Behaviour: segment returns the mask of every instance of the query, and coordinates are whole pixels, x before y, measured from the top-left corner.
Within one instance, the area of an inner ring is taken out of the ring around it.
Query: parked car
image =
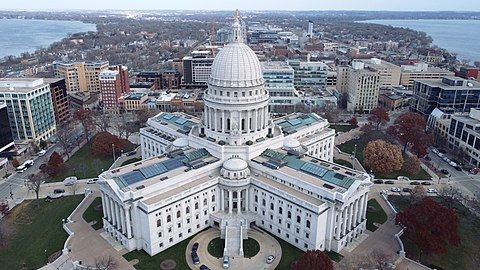
[[[40,165],[39,168],[41,170],[43,170],[47,165],[48,164],[44,163]]]
[[[131,151],[127,153],[126,156],[132,156],[136,154],[136,151]]]
[[[401,190],[404,192],[410,192],[413,190],[411,189],[406,187]]]
[[[383,184],[384,183],[383,180],[380,180],[378,179],[373,181],[375,182],[373,183],[378,184]]]
[[[436,154],[438,154],[439,153],[437,149],[433,148],[432,147],[432,152]]]
[[[387,184],[394,184],[394,181],[392,180],[388,180],[383,183]]]
[[[89,184],[93,184],[97,182],[98,180],[98,178],[94,178],[87,180],[87,182],[85,183]]]
[[[448,170],[444,169],[439,170],[443,173],[443,174],[448,176],[450,174]]]
[[[223,267],[224,269],[228,269],[229,267],[229,258],[228,256],[224,256],[223,259]]]
[[[56,194],[60,194],[65,192],[65,190],[63,189],[54,189],[53,193]]]
[[[454,166],[454,168],[458,171],[462,171],[462,168],[459,166]]]
[[[40,157],[45,155],[46,154],[46,150],[42,150],[38,152],[38,156]]]
[[[416,181],[412,181],[414,182],[410,182],[410,185],[420,185],[420,182]]]
[[[199,258],[196,252],[192,252],[191,254],[192,260],[195,265],[199,264],[200,262]]]
[[[437,190],[433,188],[429,188],[427,191],[427,193],[437,193]]]
[[[393,192],[400,192],[401,191],[400,188],[396,187],[392,187],[391,190]]]
[[[201,265],[200,268],[200,270],[210,270],[210,268],[205,265]]]
[[[421,182],[422,185],[426,185],[427,186],[432,185],[432,183],[427,181]]]
[[[427,155],[423,158],[425,158],[425,160],[430,161],[431,159],[431,157]]]
[[[196,252],[198,249],[199,244],[196,242],[195,242],[192,247],[192,252]]]
[[[274,255],[269,255],[266,260],[267,263],[270,264],[274,261],[275,257]]]

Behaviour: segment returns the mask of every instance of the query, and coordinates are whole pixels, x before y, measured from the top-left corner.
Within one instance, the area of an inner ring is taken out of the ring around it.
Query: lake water
[[[68,34],[81,32],[96,31],[96,27],[95,24],[88,24],[77,21],[34,20],[8,19],[0,19],[0,58],[10,55],[18,56],[24,52],[33,52],[37,49],[43,47],[47,47],[51,44],[68,36]]]
[[[457,53],[457,60],[467,59],[473,61],[480,61],[480,20],[370,20],[363,22],[378,23],[376,24],[390,25],[396,27],[405,27],[424,32],[433,38],[433,44],[437,45],[438,47],[446,49],[450,52]]]

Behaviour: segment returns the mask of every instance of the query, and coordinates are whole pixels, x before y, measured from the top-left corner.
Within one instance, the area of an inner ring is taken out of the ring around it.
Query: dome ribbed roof
[[[231,43],[225,46],[217,55],[214,60],[209,81],[210,85],[229,88],[230,87],[234,88],[239,87],[250,87],[259,86],[264,83],[262,69],[259,61],[252,49],[245,44],[240,42],[236,43]]]
[[[225,169],[231,171],[240,171],[246,169],[248,166],[247,162],[239,158],[232,158],[225,161],[222,166]]]

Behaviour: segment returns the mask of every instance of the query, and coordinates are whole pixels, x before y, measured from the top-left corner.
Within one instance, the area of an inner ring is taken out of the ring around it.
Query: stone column
[[[126,224],[124,208],[120,205],[119,206],[121,222],[121,230],[122,234],[126,235]]]
[[[251,110],[247,110],[246,113],[246,127],[247,133],[250,133],[251,131],[250,127],[251,123]]]
[[[106,211],[105,200],[105,196],[103,192],[101,192],[102,204],[103,218],[106,219],[107,212]]]
[[[103,191],[102,194],[102,204],[104,207],[104,218],[109,221],[111,220],[110,213],[109,200],[107,194],[106,195]]]
[[[264,127],[266,128],[268,124],[268,115],[269,117],[268,112],[268,110],[265,108],[264,112],[265,110],[264,123]]]
[[[350,231],[351,231],[353,218],[353,203],[350,203],[349,208],[348,206],[349,211],[348,226],[347,230]]]
[[[365,196],[364,201],[364,206],[362,210],[363,211],[362,216],[363,214],[363,219],[362,217],[363,220],[366,219],[367,208],[368,202],[368,193],[365,193],[364,198]]]
[[[226,127],[225,127],[226,125],[225,116],[225,112],[226,111],[222,110],[222,133],[225,133]]]
[[[229,198],[229,214],[231,214],[233,210],[233,195],[231,190],[229,190],[228,192],[229,196],[228,194]]]
[[[206,105],[204,108],[204,124],[207,129],[208,127],[209,117],[208,112],[208,108]]]
[[[258,128],[258,109],[255,109],[253,112],[253,131],[256,132]]]
[[[341,212],[336,212],[336,216],[337,215],[339,216],[338,220],[339,221],[335,223],[336,225],[337,230],[336,231],[336,238],[337,240],[340,239],[341,225],[342,220],[341,217]]]
[[[342,235],[345,236],[346,234],[346,230],[348,219],[347,212],[347,208],[349,207],[345,207],[342,212],[341,218],[342,220]]]
[[[249,188],[245,189],[245,212],[248,212],[249,210],[249,193],[248,189]]]
[[[132,236],[131,235],[132,228],[131,230],[130,213],[130,206],[128,205],[129,206],[124,206],[125,217],[126,221],[126,227],[127,237],[129,240]]]
[[[237,214],[239,214],[240,216],[241,212],[241,192],[242,194],[241,190],[238,190],[237,193]]]
[[[116,219],[114,203],[112,198],[110,198],[109,201],[110,206],[111,220],[111,225],[115,226],[116,224]]]
[[[117,227],[118,223],[116,222],[118,221],[117,217],[118,219],[116,204],[112,198],[111,202],[113,218],[112,217],[113,223],[111,224],[115,226],[113,227]]]
[[[364,197],[362,195],[359,199],[359,205],[357,213],[357,221],[359,224],[362,220],[362,216],[363,206]]]
[[[222,212],[225,211],[225,193],[224,189],[220,188],[220,194],[221,206],[221,210]]]

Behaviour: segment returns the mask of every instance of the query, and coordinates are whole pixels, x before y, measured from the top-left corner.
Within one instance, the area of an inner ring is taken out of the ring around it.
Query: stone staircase
[[[227,226],[226,231],[225,243],[224,254],[225,256],[236,257],[243,257],[244,253],[243,252],[243,242],[241,228],[240,224],[237,225]]]

